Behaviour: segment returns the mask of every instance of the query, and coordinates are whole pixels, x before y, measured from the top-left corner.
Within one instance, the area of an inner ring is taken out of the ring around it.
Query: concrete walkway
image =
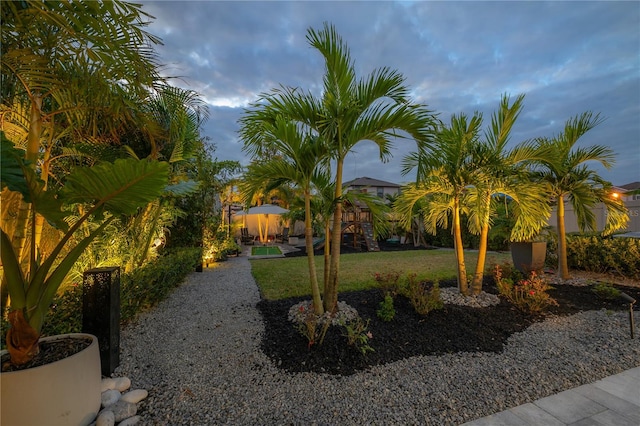
[[[640,426],[640,366],[598,381],[572,389],[486,417],[463,424],[466,426],[514,426],[535,425],[562,426],[566,425],[579,426],[603,425],[610,426]]]

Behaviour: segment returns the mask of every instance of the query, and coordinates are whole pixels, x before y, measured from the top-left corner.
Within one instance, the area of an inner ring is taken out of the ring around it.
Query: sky
[[[298,87],[320,97],[325,63],[319,53],[305,39],[308,28],[321,29],[325,21],[333,25],[349,47],[358,78],[365,77],[383,66],[402,72],[415,102],[425,104],[447,124],[453,114],[482,112],[486,129],[502,95],[525,95],[523,110],[511,133],[511,145],[536,137],[555,137],[562,132],[566,121],[586,111],[598,112],[606,120],[579,139],[577,146],[606,145],[616,153],[616,163],[609,171],[594,163],[589,165],[616,186],[640,180],[640,2],[529,2],[333,1],[311,2],[301,1],[263,2],[241,1],[142,1],[144,11],[155,17],[146,30],[162,38],[164,45],[156,47],[164,76],[176,77],[171,84],[199,92],[209,106],[210,116],[201,133],[215,143],[217,160],[236,160],[247,166],[250,159],[243,154],[238,121],[247,107],[265,93],[282,86]],[[415,174],[402,175],[402,158],[416,148],[412,140],[395,141],[392,160],[382,164],[376,146],[370,141],[360,142],[346,160],[343,181],[365,176],[400,184],[414,180]]]

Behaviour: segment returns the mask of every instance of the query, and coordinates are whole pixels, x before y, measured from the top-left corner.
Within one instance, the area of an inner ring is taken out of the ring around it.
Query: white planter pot
[[[1,425],[26,425],[31,426],[44,425],[48,426],[59,425],[89,425],[95,418],[100,408],[101,400],[101,368],[98,341],[95,335],[76,333],[47,337],[40,341],[49,341],[69,337],[87,337],[92,339],[91,345],[77,354],[50,364],[23,370],[0,374]]]

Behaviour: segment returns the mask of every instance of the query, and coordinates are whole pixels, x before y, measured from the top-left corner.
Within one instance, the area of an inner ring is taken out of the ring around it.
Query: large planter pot
[[[513,263],[515,268],[516,268],[524,274],[527,275],[532,271],[537,271],[543,269],[546,256],[546,242],[512,242],[510,248]]]
[[[20,425],[34,426],[39,425],[88,425],[96,418],[101,402],[101,368],[98,341],[96,337],[90,334],[74,333],[43,338],[41,341],[48,341],[70,337],[92,338],[92,343],[87,348],[67,358],[45,365],[28,369],[0,374],[1,424],[9,426]]]

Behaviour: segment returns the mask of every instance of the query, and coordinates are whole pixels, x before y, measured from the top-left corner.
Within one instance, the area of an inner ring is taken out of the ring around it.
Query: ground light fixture
[[[625,301],[629,302],[629,315],[630,327],[631,339],[634,339],[634,324],[633,307],[636,302],[636,299],[621,291],[620,295]]]

